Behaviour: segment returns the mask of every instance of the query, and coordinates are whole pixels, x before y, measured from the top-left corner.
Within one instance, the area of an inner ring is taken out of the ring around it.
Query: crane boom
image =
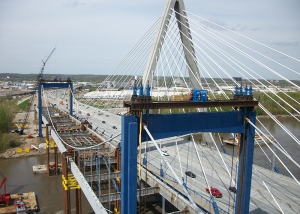
[[[44,68],[46,63],[49,59],[55,50],[57,48],[55,47],[48,56],[44,62],[42,59],[43,65],[38,76],[38,80],[42,79],[43,77]]]
[[[24,126],[27,122],[28,117],[31,106],[33,102],[33,100],[37,90],[37,84],[31,98],[30,99],[30,100],[27,111],[26,112],[25,117],[23,121],[22,127],[20,127],[20,134],[23,134],[23,130]],[[57,48],[55,47],[48,56],[44,62],[42,59],[43,65],[41,69],[39,75],[38,73],[37,81],[39,81],[43,79],[43,75],[45,64],[46,66],[46,63],[49,59],[55,50]]]

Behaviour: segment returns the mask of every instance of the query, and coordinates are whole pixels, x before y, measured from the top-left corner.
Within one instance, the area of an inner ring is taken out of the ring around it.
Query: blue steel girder
[[[245,117],[249,118],[251,122],[255,124],[256,116],[256,112],[246,107],[236,111],[224,112],[218,112],[212,113],[204,112],[181,114],[149,114],[143,115],[142,120],[147,126],[154,139],[158,139],[181,135],[198,132],[241,133],[240,158],[238,174],[239,176],[237,187],[236,213],[249,213],[250,193],[251,188],[252,170],[254,143],[254,137],[255,129],[246,122]],[[121,209],[122,213],[132,213],[136,208],[136,199],[128,197],[133,194],[136,195],[137,181],[136,171],[137,167],[137,152],[136,148],[138,144],[139,123],[140,119],[138,117],[130,115],[131,116],[122,116],[122,132],[121,151],[122,155],[121,196]],[[145,131],[142,131],[142,141],[150,140]]]
[[[43,137],[42,130],[42,100],[41,93],[42,85],[44,89],[49,88],[69,88],[70,86],[70,90],[73,91],[73,84],[71,81],[57,82],[53,82],[39,81],[38,84],[38,115],[39,133],[38,137]],[[69,103],[69,113],[72,117],[73,113],[73,96],[70,96]]]
[[[158,139],[181,135],[192,133],[201,132],[208,132],[231,133],[243,133],[244,131],[243,125],[245,113],[242,111],[231,111],[229,112],[216,112],[212,113],[202,112],[197,113],[175,114],[157,114],[143,115],[143,123],[147,123],[146,124],[154,139]],[[142,141],[147,141],[147,134],[143,130]]]

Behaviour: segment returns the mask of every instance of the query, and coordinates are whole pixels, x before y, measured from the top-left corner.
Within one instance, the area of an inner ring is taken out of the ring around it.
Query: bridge
[[[70,202],[69,191],[76,191],[76,211],[81,214],[81,193],[84,193],[95,213],[119,212],[124,213],[144,213],[147,209],[146,202],[153,200],[153,196],[159,194],[162,198],[160,212],[191,213],[300,213],[299,192],[299,175],[295,175],[299,167],[297,157],[285,148],[284,142],[279,142],[256,116],[255,109],[263,111],[284,131],[295,146],[300,145],[299,139],[261,104],[252,93],[259,92],[269,97],[276,106],[285,110],[299,124],[299,101],[265,78],[264,72],[270,72],[288,83],[291,89],[299,91],[299,86],[278,72],[278,65],[283,70],[299,74],[291,68],[269,58],[261,55],[269,60],[273,68],[250,55],[224,35],[196,20],[197,16],[186,11],[182,0],[168,0],[159,22],[154,25],[116,69],[95,91],[85,94],[83,98],[77,100],[72,81],[40,81],[38,85],[38,102],[36,110],[39,116],[39,136],[43,137],[42,124],[46,127],[46,139],[48,147],[55,150],[54,157],[47,153],[47,162],[54,158],[55,166],[48,169],[49,174],[63,174],[63,181],[65,214],[70,212]],[[192,89],[204,89],[210,92],[210,102],[191,102],[189,95]],[[254,145],[265,154],[270,170],[253,164]],[[228,149],[221,138],[231,136],[234,145]],[[295,165],[297,170],[291,171],[282,160],[287,159]],[[211,191],[206,191],[207,187],[218,188],[222,193],[222,197]],[[212,71],[220,77],[221,83],[215,81],[211,76]],[[276,165],[275,160],[285,169],[283,175]],[[62,156],[62,167],[58,163],[59,152]],[[214,39],[213,43],[202,36],[203,34]],[[263,72],[255,72],[259,67]],[[231,81],[226,82],[224,75]]]

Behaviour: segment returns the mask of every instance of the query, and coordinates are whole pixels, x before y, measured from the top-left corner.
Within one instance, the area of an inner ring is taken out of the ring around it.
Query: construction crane
[[[37,89],[38,85],[37,84],[30,100],[27,111],[26,112],[25,117],[22,123],[18,125],[18,132],[22,135],[24,131],[24,128],[28,127],[27,120],[29,115],[30,109],[32,105]],[[37,80],[38,82],[42,80],[43,80],[43,74],[45,66],[47,62],[55,50],[57,48],[55,47],[48,56],[44,62],[42,59],[42,62],[43,64],[39,74],[38,75]]]

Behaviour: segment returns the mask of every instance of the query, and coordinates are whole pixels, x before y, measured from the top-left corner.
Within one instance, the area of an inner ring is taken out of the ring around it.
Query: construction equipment
[[[32,94],[32,98],[31,96],[27,111],[26,112],[25,117],[22,123],[22,126],[19,126],[18,129],[20,129],[19,132],[22,136],[24,132],[24,127],[28,126],[27,121],[29,115],[30,109],[32,105],[33,101],[37,91],[38,84],[37,83],[34,91]],[[44,62],[42,59],[42,62],[43,64],[39,74],[38,75],[37,80],[38,82],[42,80],[43,80],[43,74],[45,66],[47,62],[55,50],[57,48],[55,47],[48,56]]]
[[[0,175],[2,178],[2,180],[0,184],[0,190],[4,184],[4,194],[0,194],[0,203],[6,203],[4,204],[9,205],[11,200],[11,197],[9,192],[6,192],[6,184],[7,178],[3,175],[1,171],[0,170]]]

